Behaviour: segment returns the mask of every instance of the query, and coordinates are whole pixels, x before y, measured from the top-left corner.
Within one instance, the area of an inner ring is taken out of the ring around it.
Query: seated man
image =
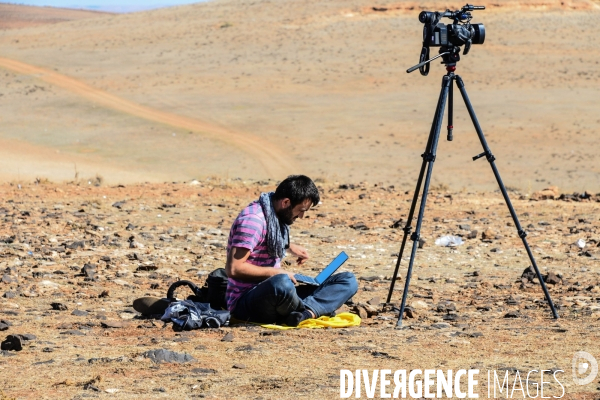
[[[243,209],[234,222],[229,235],[227,250],[226,272],[228,277],[227,296],[227,306],[233,317],[242,320],[264,323],[284,323],[289,326],[296,326],[305,319],[334,314],[336,310],[356,293],[358,285],[354,275],[349,272],[334,274],[318,287],[303,285],[296,287],[294,273],[281,269],[281,261],[285,256],[287,250],[296,257],[299,265],[303,264],[309,257],[305,248],[289,242],[289,226],[320,201],[319,192],[312,180],[304,175],[290,176],[278,185],[275,192],[261,194],[260,198]]]

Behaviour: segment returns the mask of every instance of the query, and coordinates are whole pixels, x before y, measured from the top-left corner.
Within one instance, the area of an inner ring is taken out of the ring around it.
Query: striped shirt
[[[227,248],[228,254],[232,247],[237,247],[249,249],[250,253],[247,262],[254,265],[259,266],[280,268],[280,259],[270,256],[268,252],[266,240],[267,230],[267,222],[261,206],[257,201],[255,201],[242,210],[234,222],[230,231]],[[227,305],[228,311],[233,311],[239,298],[247,291],[256,286],[259,282],[246,282],[238,280],[229,277],[226,294]]]

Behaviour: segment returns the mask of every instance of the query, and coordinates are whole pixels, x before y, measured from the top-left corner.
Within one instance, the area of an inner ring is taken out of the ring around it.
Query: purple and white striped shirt
[[[256,200],[242,210],[234,222],[230,231],[227,248],[228,254],[232,247],[237,247],[249,249],[250,253],[247,262],[254,265],[259,266],[280,268],[280,259],[269,255],[266,242],[267,226],[266,219],[261,206]],[[238,280],[229,277],[226,293],[227,307],[229,311],[233,311],[238,301],[242,294],[256,286],[259,282],[246,282]]]

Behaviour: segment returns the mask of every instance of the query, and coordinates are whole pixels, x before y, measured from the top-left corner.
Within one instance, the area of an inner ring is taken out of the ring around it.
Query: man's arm
[[[225,267],[228,277],[245,281],[261,281],[278,274],[287,274],[294,283],[295,285],[297,283],[293,274],[280,268],[257,266],[247,262],[250,254],[250,250],[245,248],[237,247],[232,247],[228,253],[226,265]]]
[[[307,250],[303,247],[302,246],[290,243],[288,250],[296,257],[297,257],[297,264],[302,265],[309,257]]]

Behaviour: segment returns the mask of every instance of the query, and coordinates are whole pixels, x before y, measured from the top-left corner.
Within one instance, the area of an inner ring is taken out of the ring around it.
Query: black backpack
[[[176,289],[182,286],[188,286],[194,294],[187,297],[187,299],[197,302],[206,303],[210,303],[210,305],[213,309],[218,310],[227,309],[226,298],[226,292],[228,279],[224,268],[218,268],[210,273],[207,277],[203,287],[199,287],[192,282],[187,280],[182,280],[172,283],[167,292],[167,299],[175,299],[174,293]]]

